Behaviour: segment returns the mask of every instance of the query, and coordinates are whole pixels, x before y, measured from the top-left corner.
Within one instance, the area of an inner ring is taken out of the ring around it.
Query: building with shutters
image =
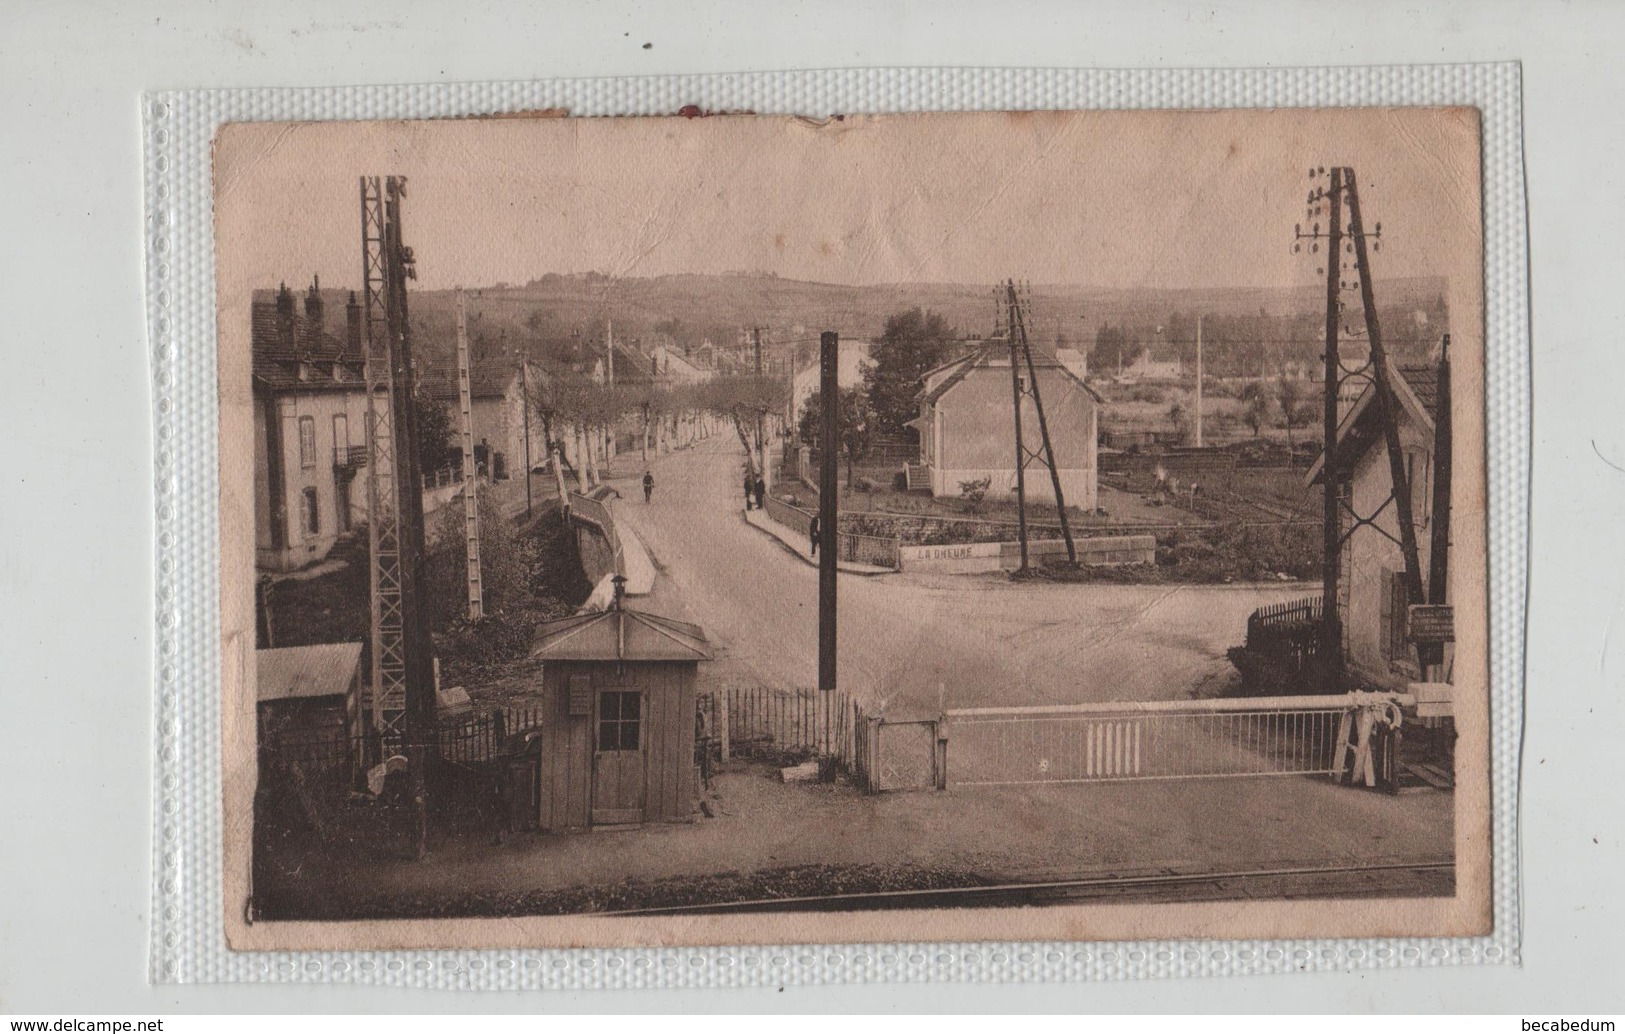
[[[255,461],[256,564],[263,569],[289,571],[323,559],[338,540],[366,520],[365,466],[367,459],[365,367],[360,306],[351,292],[346,313],[346,336],[340,339],[327,331],[321,288],[314,279],[300,306],[285,283],[280,286],[273,301],[255,301],[252,306],[252,383]]]

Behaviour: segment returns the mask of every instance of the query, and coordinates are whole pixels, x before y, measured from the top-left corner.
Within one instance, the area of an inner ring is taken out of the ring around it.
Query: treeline
[[[1325,337],[1324,313],[1273,314],[1263,311],[1245,315],[1215,313],[1203,315],[1201,325],[1205,373],[1221,377],[1272,377],[1288,363],[1317,364],[1322,354]],[[1148,348],[1160,359],[1176,356],[1194,370],[1197,334],[1197,314],[1174,310],[1162,322],[1100,323],[1089,351],[1090,369],[1106,376],[1116,371],[1120,359],[1125,368]],[[1396,361],[1414,361],[1426,357],[1448,329],[1448,312],[1443,295],[1435,295],[1412,305],[1377,308],[1385,346]],[[1345,314],[1345,340],[1356,341],[1364,337],[1364,322],[1358,310]]]

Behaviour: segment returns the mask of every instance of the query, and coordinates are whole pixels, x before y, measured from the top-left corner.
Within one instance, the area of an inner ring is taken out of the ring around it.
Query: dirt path
[[[840,578],[839,682],[873,707],[884,706],[895,715],[934,713],[942,684],[949,706],[1178,698],[1207,683],[1232,677],[1225,650],[1241,641],[1247,615],[1258,606],[1306,594],[1305,585],[1198,586],[1012,583],[1000,576],[900,575]],[[737,487],[743,455],[736,443],[715,437],[689,450],[650,460],[657,484],[652,504],[645,505],[631,478],[615,483],[624,496],[615,513],[640,535],[662,572],[653,594],[640,602],[644,608],[701,624],[719,647],[717,661],[701,673],[709,686],[749,684],[808,688],[816,683],[816,570],[787,555],[779,543],[744,523]]]

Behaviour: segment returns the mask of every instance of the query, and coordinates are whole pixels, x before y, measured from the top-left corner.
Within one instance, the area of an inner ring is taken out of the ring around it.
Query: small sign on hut
[[[1413,643],[1424,644],[1454,643],[1453,622],[1453,607],[1449,605],[1413,605],[1409,608],[1408,621],[1409,637]]]
[[[545,832],[653,822],[691,821],[697,809],[698,773],[695,753],[696,679],[698,663],[713,657],[704,631],[698,626],[624,607],[620,594],[607,610],[585,613],[541,625],[530,656],[543,661],[543,711],[538,802],[539,826]]]

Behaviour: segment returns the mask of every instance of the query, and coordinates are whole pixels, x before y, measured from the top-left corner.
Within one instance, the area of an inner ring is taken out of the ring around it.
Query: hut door
[[[594,825],[637,823],[644,821],[647,731],[644,720],[643,694],[637,690],[622,688],[605,688],[598,692],[596,701],[592,812],[591,820]]]

